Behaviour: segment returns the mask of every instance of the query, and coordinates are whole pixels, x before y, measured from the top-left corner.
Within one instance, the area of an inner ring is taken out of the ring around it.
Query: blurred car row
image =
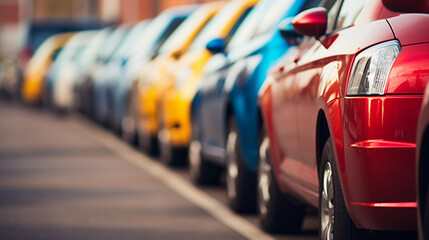
[[[25,35],[22,48],[18,57],[9,57],[1,62],[1,68],[2,68],[0,80],[0,90],[2,94],[14,98],[18,98],[21,94],[23,79],[22,73],[25,67],[28,63],[30,59],[45,40],[51,36],[60,33],[75,32],[85,30],[92,30],[99,29],[110,24],[110,23],[93,20],[79,20],[79,21],[60,18],[47,18],[49,19],[30,21],[25,28]],[[40,65],[32,68],[35,72],[38,68],[42,68],[39,74],[43,74],[46,67],[49,66],[52,59],[48,58],[56,55],[48,56],[40,57],[39,62]],[[59,38],[50,41],[60,41],[56,44],[61,44],[61,41],[67,41],[66,37],[62,40]],[[44,50],[44,54],[48,54],[48,50]]]
[[[193,182],[198,185],[217,184],[225,173],[227,198],[231,209],[239,213],[258,212],[262,229],[274,233],[298,233],[301,228],[307,206],[319,209],[319,235],[321,239],[370,239],[382,236],[414,236],[419,225],[420,239],[429,239],[429,130],[429,91],[424,95],[429,76],[429,5],[425,0],[398,1],[394,0],[232,0],[167,9],[152,20],[101,29],[55,34],[41,44],[26,65],[19,92],[25,102],[42,105],[60,112],[79,111],[114,131],[130,144],[135,144],[148,154],[157,155],[167,165],[187,165]],[[3,71],[1,83],[5,82],[9,73]]]

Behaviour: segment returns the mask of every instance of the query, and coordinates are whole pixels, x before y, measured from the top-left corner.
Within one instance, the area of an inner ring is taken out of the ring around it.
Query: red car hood
[[[407,13],[409,14],[402,14],[396,17],[390,18],[387,20],[391,26],[394,34],[396,38],[400,41],[401,45],[404,46],[413,44],[424,43],[429,42],[429,14]]]

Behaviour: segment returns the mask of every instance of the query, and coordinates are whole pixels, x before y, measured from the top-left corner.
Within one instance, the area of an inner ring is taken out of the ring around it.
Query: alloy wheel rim
[[[269,141],[268,137],[265,137],[262,142],[259,151],[260,157],[258,171],[258,203],[259,211],[261,215],[266,215],[268,211],[267,206],[271,198],[269,190],[271,183],[272,175],[271,177],[272,167],[270,163],[269,148]]]
[[[237,134],[235,131],[231,131],[228,136],[227,143],[227,153],[228,157],[227,162],[227,172],[226,176],[227,184],[227,194],[229,199],[235,199],[237,195],[236,188],[236,183],[238,175],[238,170],[236,152],[237,138]]]
[[[334,240],[334,196],[333,175],[331,163],[327,162],[325,166],[324,171],[322,182],[321,211],[321,231],[323,240]]]

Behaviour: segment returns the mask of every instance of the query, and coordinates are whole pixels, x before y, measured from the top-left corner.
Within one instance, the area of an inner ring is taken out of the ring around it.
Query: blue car
[[[95,58],[90,65],[90,70],[85,72],[85,75],[79,77],[78,81],[76,81],[74,85],[75,95],[75,99],[77,103],[79,109],[84,113],[90,117],[95,118],[94,107],[94,102],[96,97],[94,95],[94,87],[95,83],[99,77],[103,75],[103,67],[109,60],[123,40],[129,30],[130,26],[126,25],[122,25],[112,30],[107,30],[107,36],[102,41],[99,46],[95,55]]]
[[[69,100],[67,103],[63,102],[62,108],[69,110],[78,110],[83,112],[85,104],[81,101],[84,97],[81,91],[84,84],[89,78],[98,63],[101,50],[104,46],[107,38],[108,38],[112,31],[112,27],[106,27],[98,32],[88,43],[83,52],[77,55],[75,60],[70,62],[68,73],[66,77],[62,75],[55,80],[53,84],[53,95],[66,95]],[[67,88],[57,87],[57,85],[67,85]],[[65,81],[70,81],[70,84],[60,84]],[[54,93],[60,89],[62,89],[60,93]],[[55,102],[55,98],[53,98],[54,104],[61,105]]]
[[[130,33],[131,25],[127,24],[124,24],[115,29],[109,36],[106,40],[105,44],[99,55],[99,60],[95,67],[95,68],[90,77],[89,86],[89,93],[88,97],[90,108],[91,106],[90,116],[94,118],[98,122],[104,125],[108,124],[107,112],[108,112],[107,108],[103,104],[99,104],[106,100],[105,99],[103,88],[105,88],[105,84],[108,80],[109,75],[110,71],[110,63],[115,61],[116,54],[126,40]]]
[[[98,122],[108,125],[112,125],[113,117],[111,113],[112,99],[112,93],[114,90],[116,84],[121,77],[122,72],[132,53],[132,50],[130,46],[139,42],[141,43],[143,39],[143,34],[148,22],[149,21],[142,21],[135,25],[125,34],[123,39],[107,62],[106,62],[100,66],[100,70],[94,79],[94,85],[93,89],[94,103],[93,107],[95,118]]]
[[[137,139],[136,134],[136,126],[133,119],[136,119],[135,114],[135,108],[133,98],[135,96],[136,84],[141,68],[146,62],[152,58],[156,57],[160,48],[165,41],[174,31],[191,13],[197,9],[197,5],[191,5],[193,6],[176,7],[164,11],[149,23],[143,33],[144,37],[141,41],[136,42],[135,46],[132,47],[134,53],[123,68],[118,78],[112,85],[112,104],[111,109],[113,117],[113,128],[117,130],[128,143],[135,143]]]
[[[205,69],[204,77],[192,104],[192,137],[189,156],[190,175],[193,181],[198,184],[209,184],[218,181],[221,170],[225,167],[226,177],[227,195],[230,207],[235,211],[240,212],[254,211],[256,204],[256,173],[258,166],[259,149],[258,145],[259,117],[257,102],[258,92],[266,77],[269,68],[287,51],[294,41],[300,41],[299,35],[290,40],[290,45],[285,41],[277,30],[280,24],[284,24],[301,11],[318,5],[319,0],[281,0],[263,0],[257,6],[243,25],[232,38],[228,46],[222,46],[222,39],[214,39],[207,45],[208,49],[214,52],[220,52],[211,58]]]

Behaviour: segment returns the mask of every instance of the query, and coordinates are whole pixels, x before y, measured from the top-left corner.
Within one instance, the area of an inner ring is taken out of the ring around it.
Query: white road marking
[[[150,159],[110,134],[102,130],[97,126],[79,117],[80,121],[76,125],[76,121],[68,121],[68,125],[73,128],[84,134],[113,152],[122,159],[143,170],[166,185],[171,189],[189,201],[206,211],[218,220],[238,233],[247,238],[253,240],[272,240],[276,239],[265,233],[259,228],[240,216],[234,213],[222,203],[199,189],[176,173],[161,164]]]

